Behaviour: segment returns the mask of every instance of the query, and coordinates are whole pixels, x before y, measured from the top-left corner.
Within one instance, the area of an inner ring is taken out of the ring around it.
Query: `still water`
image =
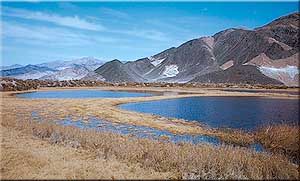
[[[208,144],[217,146],[224,143],[217,138],[212,136],[199,135],[183,134],[175,134],[170,132],[166,130],[161,130],[145,126],[133,125],[129,124],[115,123],[96,118],[92,117],[89,118],[88,121],[80,119],[76,120],[67,117],[67,118],[60,120],[56,121],[57,124],[65,126],[70,126],[77,127],[81,129],[91,129],[102,132],[109,132],[118,134],[123,135],[128,135],[133,136],[139,138],[145,138],[155,140],[165,141],[169,141],[175,143],[181,143],[202,144]],[[260,152],[265,151],[261,144],[255,143],[248,146],[251,149]],[[35,121],[42,121],[38,113],[32,111],[32,116]]]
[[[152,96],[152,94],[148,93],[135,92],[119,91],[115,91],[95,90],[64,90],[62,91],[40,91],[27,93],[17,94],[18,97],[35,99],[44,98],[114,98],[133,97],[143,97]]]
[[[120,108],[127,110],[145,113],[150,113],[166,117],[170,117],[197,121],[212,127],[223,128],[221,127],[230,128],[235,128],[247,130],[253,130],[258,127],[268,124],[289,123],[297,124],[299,120],[299,100],[285,99],[271,99],[256,97],[190,97],[188,98],[182,98],[154,101],[135,103],[131,103],[120,105]]]

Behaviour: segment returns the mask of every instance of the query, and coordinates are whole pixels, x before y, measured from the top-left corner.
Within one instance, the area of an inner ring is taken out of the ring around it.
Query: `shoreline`
[[[27,114],[36,111],[44,119],[51,122],[63,119],[69,116],[74,120],[82,119],[88,121],[90,115],[100,119],[114,123],[127,124],[150,127],[156,129],[169,131],[175,134],[184,134],[199,135],[214,136],[225,142],[232,142],[236,144],[245,145],[252,144],[254,141],[253,133],[244,132],[238,129],[234,129],[229,133],[222,131],[218,128],[211,128],[194,121],[189,121],[180,119],[164,117],[157,115],[124,110],[118,107],[122,104],[140,102],[153,101],[191,97],[212,97],[217,96],[226,97],[230,96],[239,97],[256,97],[280,99],[299,99],[299,96],[284,94],[274,93],[232,92],[219,90],[187,88],[182,89],[174,88],[159,88],[155,87],[147,88],[125,87],[77,87],[57,88],[42,88],[35,91],[52,91],[75,90],[108,90],[121,91],[144,92],[155,92],[157,95],[146,97],[118,98],[95,98],[73,99],[75,98],[61,99],[52,98],[44,99],[30,99],[17,97],[16,94],[30,92],[33,90],[23,91],[5,92],[0,94],[6,98],[10,98],[14,99],[13,101],[21,102],[21,108],[23,104],[27,105],[25,109]],[[44,104],[50,111],[40,110],[40,104]],[[175,93],[175,95],[162,95],[166,92]]]
[[[237,96],[237,97],[241,96],[264,97],[271,98],[294,99],[300,99],[300,91],[298,88],[278,89],[272,89],[238,88],[199,88],[177,87],[136,87],[104,86],[100,86],[96,87],[43,87],[38,89],[34,89],[21,91],[2,91],[1,94],[7,95],[11,95],[25,93],[43,91],[53,91],[76,90],[95,90],[118,91],[138,92],[147,93],[152,93],[160,95],[164,93],[169,92],[181,94],[206,94],[202,96],[219,96],[219,93],[224,93],[221,96]],[[289,94],[289,92],[293,93],[295,94]],[[254,92],[258,90],[260,92]]]

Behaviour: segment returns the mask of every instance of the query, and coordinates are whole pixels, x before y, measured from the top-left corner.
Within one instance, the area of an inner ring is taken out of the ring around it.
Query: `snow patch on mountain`
[[[164,67],[166,68],[165,69],[163,73],[163,76],[168,77],[174,77],[179,73],[178,68],[178,66],[176,65],[168,65]]]
[[[55,61],[34,65],[29,65],[18,67],[20,65],[14,65],[10,67],[0,67],[3,68],[11,68],[7,70],[1,70],[1,76],[10,77],[20,79],[30,79],[53,80],[71,80],[80,79],[86,76],[89,72],[93,71],[97,68],[103,64],[103,61],[96,59],[92,57],[82,57],[84,58],[69,60],[71,61]],[[14,68],[16,66],[19,68]]]
[[[64,66],[62,67],[57,67],[56,70],[60,70],[58,71],[63,70],[69,68],[71,68],[71,66]]]
[[[33,73],[33,72],[23,74],[12,76],[11,77],[18,79],[26,80],[29,79],[40,79],[40,78],[45,76],[49,76],[55,73],[52,71],[46,71],[44,72],[37,72]]]
[[[78,65],[71,68],[67,68],[59,71],[51,75],[44,76],[39,79],[48,80],[60,80],[58,81],[67,80],[77,80],[81,79],[87,75],[90,71],[84,66],[82,66]]]
[[[203,37],[202,40],[210,47],[208,48],[213,48],[214,42],[214,38],[212,37]]]
[[[148,58],[151,62],[151,64],[154,64],[152,65],[157,66],[162,63],[165,59],[165,58],[158,59],[151,56],[152,57],[148,57]]]
[[[293,48],[287,45],[282,42],[280,42],[273,38],[268,38],[268,42],[271,43],[276,43],[280,45],[284,50],[290,50]]]
[[[62,70],[66,69],[71,68],[77,65],[85,66],[87,68],[91,71],[95,70],[97,68],[103,64],[103,61],[92,57],[82,57],[84,58],[70,60],[68,61],[58,61],[48,62],[36,65],[50,68],[58,70]]]
[[[233,66],[234,65],[234,61],[233,60],[229,60],[231,61],[228,61],[219,67],[223,70],[225,70]]]
[[[292,80],[298,73],[299,75],[299,71],[298,67],[294,66],[287,65],[286,67],[279,68],[269,67],[263,66],[259,67],[259,70],[264,74],[268,76],[275,75],[273,74],[277,75],[275,74],[285,73],[289,75]]]

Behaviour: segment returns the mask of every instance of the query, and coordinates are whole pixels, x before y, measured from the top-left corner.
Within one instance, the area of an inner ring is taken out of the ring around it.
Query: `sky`
[[[117,59],[124,61],[130,61],[153,55],[171,47],[176,47],[188,40],[212,35],[228,28],[238,28],[251,29],[264,25],[280,16],[299,11],[297,2],[175,2],[38,2],[1,2],[1,52],[3,65],[21,64],[25,65],[60,60],[69,60],[84,57],[94,57],[106,61]]]

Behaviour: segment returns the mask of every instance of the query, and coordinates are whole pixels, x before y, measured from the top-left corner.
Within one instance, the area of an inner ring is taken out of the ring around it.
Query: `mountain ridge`
[[[124,64],[118,64],[119,71],[126,72],[121,79],[116,78],[114,74],[105,73],[105,80],[109,82],[120,82],[124,81],[133,82],[203,82],[221,82],[215,78],[225,74],[227,83],[246,83],[248,82],[260,84],[284,84],[290,86],[299,86],[299,68],[298,64],[291,65],[290,62],[299,62],[298,59],[299,45],[299,26],[299,13],[294,13],[278,18],[267,24],[252,30],[247,30],[239,28],[230,28],[219,32],[211,36],[196,38],[183,43],[179,46],[170,48],[163,51],[152,56],[143,58]],[[249,80],[242,78],[238,79],[234,75],[242,72],[248,72],[253,76],[248,76]],[[110,62],[101,65],[107,68],[111,66],[111,70],[115,65]],[[101,71],[102,67],[99,67],[97,73],[101,76],[103,76]],[[298,71],[295,78],[289,71],[296,72]],[[286,62],[279,66],[278,61]],[[228,68],[237,66],[237,68]]]
[[[211,36],[201,37],[193,39],[183,43],[177,47],[172,47],[149,57],[145,57],[132,61],[123,62],[116,59],[105,63],[92,57],[85,57],[64,61],[56,61],[24,66],[16,65],[7,68],[1,69],[1,76],[7,76],[15,78],[24,79],[59,80],[71,80],[75,79],[88,80],[98,80],[110,82],[167,82],[174,83],[199,82],[203,83],[264,84],[283,84],[289,86],[299,86],[299,12],[283,16],[278,18],[260,27],[250,30],[239,28],[231,28],[218,32]]]

